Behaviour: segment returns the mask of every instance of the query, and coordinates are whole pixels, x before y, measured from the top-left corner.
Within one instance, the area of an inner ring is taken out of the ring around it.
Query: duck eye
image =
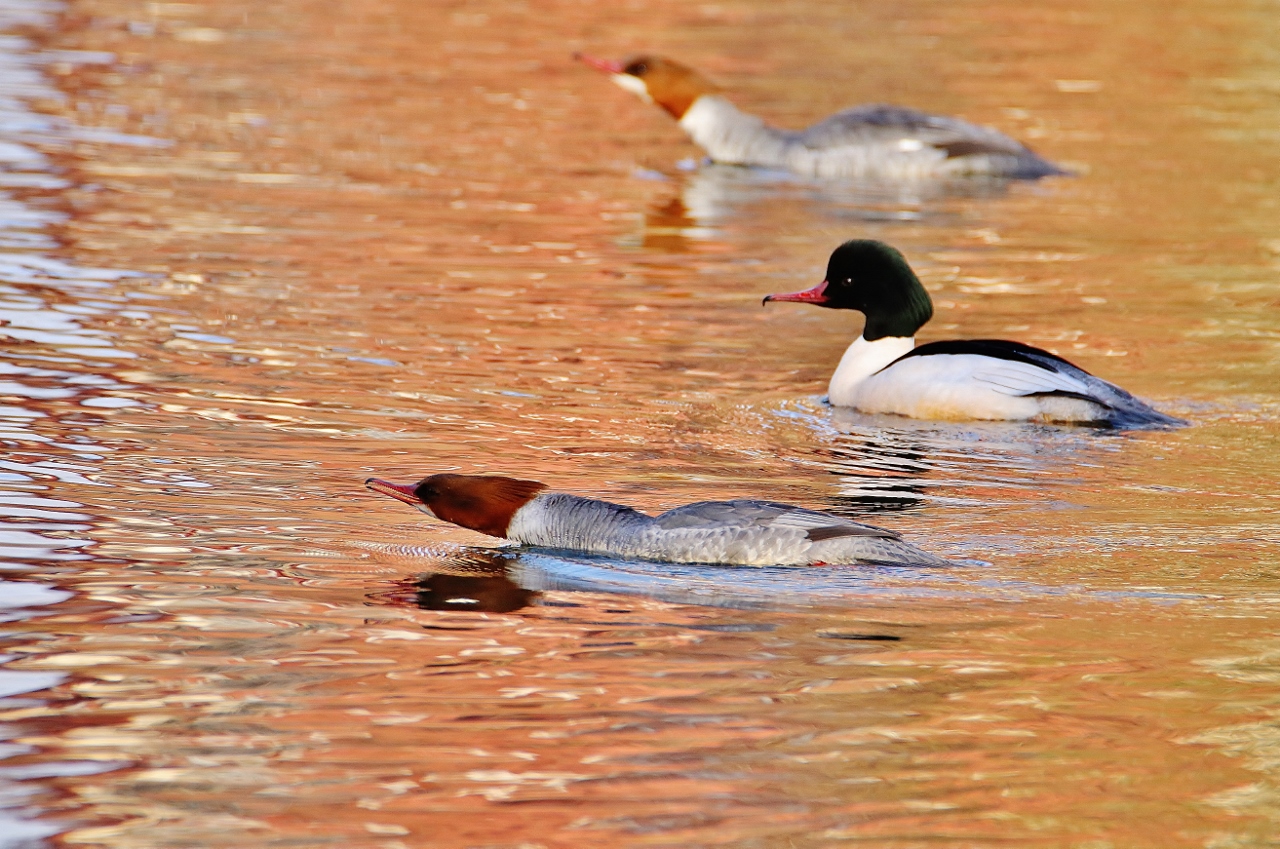
[[[647,64],[641,61],[631,63],[631,64],[624,68],[624,73],[634,76],[639,77],[643,76],[649,70]]]
[[[415,488],[414,493],[416,497],[425,502],[438,494],[434,486],[429,484],[422,484]]]

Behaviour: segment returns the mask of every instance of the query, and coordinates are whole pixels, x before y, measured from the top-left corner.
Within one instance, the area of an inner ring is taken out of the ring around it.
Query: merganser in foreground
[[[810,177],[916,179],[974,176],[1032,179],[1068,173],[999,131],[956,119],[891,105],[873,104],[846,109],[804,130],[792,131],[771,127],[761,119],[741,111],[719,93],[721,89],[694,70],[666,58],[644,55],[618,63],[575,53],[582,63],[609,75],[616,84],[665,109],[714,161],[726,164],[784,168]]]
[[[1120,426],[1178,425],[1186,422],[1159,412],[1118,387],[1092,375],[1057,355],[1017,342],[997,340],[962,340],[933,342],[915,348],[914,334],[932,317],[932,303],[924,287],[899,251],[877,240],[856,240],[843,243],[830,257],[825,281],[808,291],[766,296],[763,301],[788,301],[862,312],[866,319],[863,332],[846,351],[829,384],[829,403],[870,413],[888,413],[924,419],[1045,421]]]
[[[370,477],[366,487],[406,503],[431,516],[488,535],[532,546],[665,562],[765,566],[847,565],[867,563],[937,567],[952,564],[901,541],[900,534],[833,515],[783,504],[751,500],[692,503],[653,517],[623,505],[552,491],[540,482],[503,477],[445,474],[432,475],[414,484],[397,484]]]

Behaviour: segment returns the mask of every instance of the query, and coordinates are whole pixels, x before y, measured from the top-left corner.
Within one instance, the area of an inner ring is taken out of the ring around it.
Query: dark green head
[[[869,341],[887,337],[912,337],[932,316],[932,304],[928,294],[902,254],[893,247],[877,240],[851,240],[838,247],[830,256],[825,280],[815,288],[801,292],[767,296],[764,301],[792,301],[839,309],[851,309],[864,313],[866,320],[863,336]]]

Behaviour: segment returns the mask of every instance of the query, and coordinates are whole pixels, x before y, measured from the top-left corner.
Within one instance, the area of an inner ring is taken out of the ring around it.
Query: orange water
[[[3,484],[7,666],[0,670],[0,838],[78,847],[563,847],[1268,846],[1280,828],[1277,446],[1279,20],[1267,5],[1072,2],[730,3],[419,3],[399,0],[166,3],[84,0],[41,22],[25,0],[0,3],[21,97],[16,114],[56,121],[44,128],[0,122],[0,135],[46,157],[10,167],[0,217],[0,307],[7,311]],[[759,301],[819,282],[830,249],[850,237],[884,238],[909,255],[938,305],[924,338],[1008,336],[1053,349],[1193,423],[1186,430],[1121,433],[1015,425],[940,425],[835,412],[820,401],[827,377],[858,324],[851,315]],[[362,489],[370,473],[404,481],[438,470],[506,472],[653,510],[707,498],[758,496],[865,517],[964,564],[954,570],[746,571],[511,554]],[[743,106],[793,128],[858,101],[893,101],[1000,126],[1081,176],[953,194],[828,186],[676,164],[699,155],[667,117],[568,59],[574,49],[613,56],[658,49],[711,73]]]

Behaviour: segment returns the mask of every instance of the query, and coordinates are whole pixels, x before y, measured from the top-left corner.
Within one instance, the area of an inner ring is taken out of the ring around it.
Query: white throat
[[[743,112],[726,99],[718,95],[704,94],[698,97],[679,120],[680,125],[697,145],[701,147],[717,162],[728,164],[779,166],[785,164],[788,142],[785,134],[767,126],[762,119]]]
[[[914,337],[884,337],[868,342],[861,334],[846,350],[829,383],[829,402],[836,406],[857,406],[857,396],[862,386],[868,378],[914,348]]]
[[[644,82],[639,77],[624,73],[611,74],[612,81],[620,87],[637,95],[644,101],[648,103],[652,103],[652,98]]]

